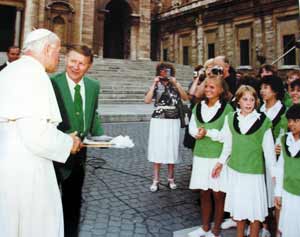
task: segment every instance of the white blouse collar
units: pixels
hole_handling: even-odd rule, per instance
[[[292,156],[294,156],[299,152],[300,148],[300,140],[296,141],[292,133],[290,132],[288,132],[287,135],[286,143],[288,147],[288,149]]]
[[[238,117],[237,116],[238,120],[255,120],[253,119],[258,120],[256,119],[260,118],[260,113],[259,113],[255,110],[254,110],[249,114],[245,116],[241,114],[241,110],[239,109],[237,109]]]
[[[218,110],[221,106],[221,104],[219,100],[215,102],[215,103],[214,105],[209,107],[206,103],[206,101],[204,100],[201,101],[201,106],[206,109],[214,110]]]
[[[283,106],[281,102],[282,101],[277,100],[277,101],[272,107],[267,110],[265,102],[262,106],[261,105],[260,111],[266,114],[270,119],[274,119],[282,107]]]

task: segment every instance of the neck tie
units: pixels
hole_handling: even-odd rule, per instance
[[[74,105],[76,117],[76,124],[77,124],[76,128],[78,132],[78,135],[81,136],[84,130],[84,126],[83,105],[82,98],[80,92],[80,86],[78,83],[74,88],[75,92],[74,97]]]

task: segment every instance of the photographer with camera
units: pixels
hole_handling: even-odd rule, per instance
[[[175,69],[172,64],[166,63],[159,63],[156,68],[156,76],[153,81],[153,82],[145,96],[145,103],[150,104],[154,98],[154,103],[155,109],[150,120],[148,153],[148,160],[154,163],[153,167],[154,171],[153,183],[150,187],[150,192],[156,192],[159,188],[160,178],[159,173],[161,164],[168,164],[168,185],[170,189],[176,189],[177,187],[174,180],[174,170],[175,164],[180,162],[179,151],[180,129],[179,111],[176,105],[180,99],[187,100],[188,96],[182,87],[177,81],[175,77]]]
[[[203,70],[198,71],[199,75],[199,78],[195,78],[194,82],[189,90],[189,94],[194,96],[198,103],[204,96],[204,83],[200,83],[204,81],[205,81],[206,77],[214,75],[218,75],[217,76],[221,75],[223,79],[223,68],[217,64],[214,63],[214,59],[209,59],[205,62]]]
[[[201,85],[202,83],[205,79],[206,75],[205,71],[205,67],[201,65],[197,65],[194,69],[193,74],[193,78],[188,87],[188,96],[190,103],[190,107],[189,105],[190,111],[192,111],[194,107],[199,101],[199,100],[200,99],[196,98],[195,93],[198,87],[202,87]],[[185,147],[193,150],[195,142],[195,139],[189,134],[188,127],[186,127],[183,141],[183,144]],[[191,114],[189,115],[189,119],[190,121]]]
[[[220,66],[218,67],[222,68],[223,79],[225,80],[228,85],[230,91],[232,95],[234,95],[237,89],[237,84],[236,73],[234,68],[230,66],[229,61],[225,56],[221,55],[214,58],[214,62],[215,66]]]

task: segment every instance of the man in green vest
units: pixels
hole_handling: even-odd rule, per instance
[[[72,46],[68,51],[66,55],[66,71],[51,78],[63,121],[59,124],[58,128],[67,133],[77,132],[77,135],[82,139],[89,134],[93,136],[98,136],[103,134],[103,129],[97,112],[99,89],[100,91],[99,81],[86,77],[85,74],[93,64],[93,55],[91,49],[86,46]],[[62,193],[62,199],[64,215],[65,231],[65,237],[74,237],[78,236],[82,188],[84,179],[86,155],[86,148],[82,148],[77,154],[70,156],[65,164],[55,163],[55,167],[58,181],[60,185]]]

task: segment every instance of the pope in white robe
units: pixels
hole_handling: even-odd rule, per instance
[[[60,194],[52,161],[65,162],[73,146],[73,140],[70,136],[59,131],[56,127],[61,120],[59,109],[51,83],[43,65],[32,56],[23,56],[0,72],[0,237],[63,237],[64,233],[63,226],[63,215]]]

